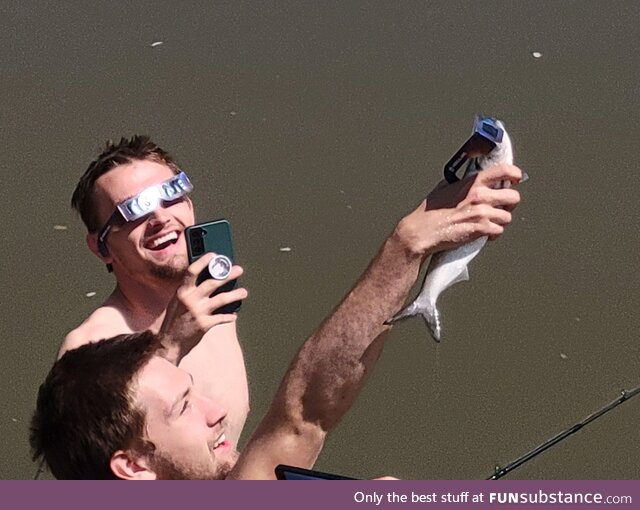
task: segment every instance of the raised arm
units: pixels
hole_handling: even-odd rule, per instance
[[[269,479],[274,477],[273,468],[280,463],[311,467],[319,455],[327,433],[333,429],[354,401],[381,353],[388,328],[382,323],[400,308],[416,279],[422,262],[432,253],[458,245],[484,235],[496,238],[511,220],[510,210],[519,202],[519,193],[512,189],[491,189],[496,182],[508,180],[515,184],[521,179],[520,169],[509,165],[501,165],[484,171],[472,178],[450,185],[440,184],[417,209],[401,220],[357,283],[338,306],[302,346],[292,362],[266,415],[249,441],[230,477],[244,479]]]

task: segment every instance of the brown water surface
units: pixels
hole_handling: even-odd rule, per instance
[[[387,473],[409,479],[479,479],[618,396],[619,391],[640,384],[638,240],[640,173],[637,168],[640,112],[640,3],[633,1],[383,1],[179,2],[149,0],[121,2],[4,2],[0,18],[0,107],[3,228],[0,325],[4,354],[1,364],[0,478],[31,478],[36,470],[29,457],[27,434],[37,388],[51,365],[62,337],[110,293],[113,281],[84,245],[84,228],[68,207],[74,184],[105,139],[146,132],[175,155],[194,181],[198,219],[230,218],[251,298],[243,306],[239,326],[250,375],[253,407],[247,433],[263,413],[290,359],[299,345],[355,281],[397,220],[417,204],[438,179],[443,165],[469,133],[474,113],[481,112],[503,118],[515,143],[516,162],[531,175],[509,231],[471,263],[471,282],[451,288],[442,298],[446,339],[437,348],[419,319],[397,326],[362,397],[328,441],[317,467],[364,478]],[[536,479],[638,478],[640,400],[628,403],[513,473],[511,477]]]

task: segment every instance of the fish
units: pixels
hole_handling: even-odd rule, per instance
[[[437,307],[437,301],[439,297],[446,289],[459,282],[469,280],[468,264],[480,253],[488,239],[487,235],[479,238],[452,249],[439,252],[433,255],[429,263],[420,292],[413,302],[384,323],[390,325],[402,320],[418,315],[422,316],[433,339],[437,342],[441,342],[443,330],[441,314]],[[487,126],[501,130],[489,145],[485,147],[489,152],[471,159],[470,158],[463,177],[473,175],[486,168],[502,163],[513,164],[513,149],[511,140],[502,122],[494,118],[477,116],[474,125],[474,133],[449,164],[456,160],[457,169],[463,165],[467,155],[473,152],[463,150],[474,140],[474,136],[478,131],[481,122],[488,122]],[[511,186],[509,181],[503,181],[495,187],[502,188]],[[481,142],[486,143],[486,139]],[[465,158],[461,158],[461,153]]]

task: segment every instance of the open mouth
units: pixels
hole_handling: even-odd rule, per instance
[[[226,442],[226,438],[225,434],[222,434],[213,445],[213,448],[214,450],[225,443]]]
[[[179,235],[177,231],[172,231],[160,237],[154,239],[146,243],[145,246],[148,249],[158,251],[162,250],[177,242]]]
[[[231,449],[232,445],[230,441],[226,439],[226,436],[223,432],[214,442],[210,442],[209,444],[211,452],[215,454],[221,454],[226,451]]]

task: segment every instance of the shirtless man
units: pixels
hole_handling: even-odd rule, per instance
[[[145,137],[136,136],[107,146],[100,156],[92,162],[78,183],[72,198],[72,206],[80,215],[87,228],[86,241],[91,251],[106,264],[115,277],[116,285],[110,296],[79,326],[68,334],[59,350],[59,358],[67,351],[88,343],[118,335],[147,330],[165,333],[165,357],[193,375],[198,391],[222,404],[228,411],[228,437],[236,445],[248,411],[248,386],[243,356],[236,333],[235,314],[217,314],[209,316],[207,332],[199,343],[184,358],[182,353],[190,351],[181,340],[180,320],[184,320],[188,308],[202,303],[184,291],[167,315],[167,308],[183,279],[188,263],[184,229],[195,223],[193,204],[187,195],[190,183],[171,156]],[[247,296],[247,290],[241,288],[219,295],[206,303],[212,310]],[[238,277],[243,269],[236,267],[232,276]],[[123,205],[124,214],[116,208]]]

